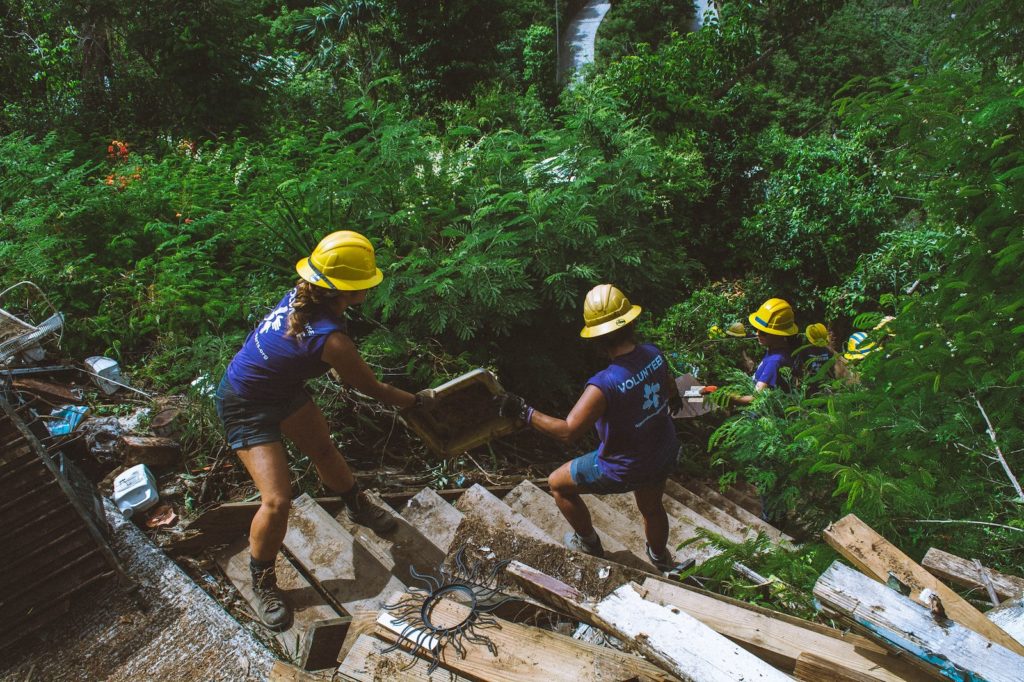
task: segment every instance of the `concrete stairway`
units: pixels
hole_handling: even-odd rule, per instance
[[[441,566],[454,571],[453,554],[462,547],[467,550],[467,562],[480,561],[489,566],[506,558],[541,565],[563,580],[599,595],[627,581],[639,582],[658,573],[646,558],[642,520],[631,495],[584,496],[606,552],[604,560],[568,551],[561,542],[570,529],[550,494],[525,480],[500,499],[476,485],[451,504],[429,489],[423,489],[396,512],[377,497],[373,500],[395,516],[398,528],[382,536],[350,522],[343,512],[333,517],[306,495],[294,501],[288,533],[278,567],[279,582],[295,609],[295,621],[291,629],[275,636],[290,661],[309,670],[334,667],[351,654],[352,658],[337,671],[343,678],[375,679],[364,675],[370,660],[376,673],[405,654],[387,654],[373,634],[380,636],[379,613],[388,600],[422,585],[411,571],[435,573]],[[670,547],[678,561],[704,561],[713,551],[696,543],[679,550],[673,549],[703,529],[737,541],[767,527],[780,540],[784,536],[735,503],[694,483],[669,482],[664,501],[670,520]],[[217,559],[244,599],[254,600],[248,574],[248,551],[245,541],[231,545]],[[508,621],[536,619],[542,611],[556,621],[557,616],[508,585],[502,585],[503,591],[521,599],[497,614]],[[442,679],[418,664],[395,679]]]

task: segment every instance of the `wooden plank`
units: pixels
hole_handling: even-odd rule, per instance
[[[804,652],[799,657],[795,665],[794,675],[797,679],[809,682],[871,682],[877,678],[853,670],[836,667],[830,659],[822,657],[810,652]]]
[[[796,669],[801,656],[811,653],[827,660],[831,668],[844,673],[867,675],[870,679],[890,682],[927,677],[905,661],[860,635],[847,633],[758,607],[727,602],[719,596],[656,579],[646,579],[643,584],[642,597],[659,604],[679,608],[712,629],[736,642],[755,655],[788,672]]]
[[[984,680],[988,682],[1018,682],[1024,678],[1024,657],[947,618],[933,615],[930,610],[880,583],[837,561],[818,579],[813,593],[825,607],[860,627],[894,650],[907,652],[918,665],[934,668],[953,680]]]
[[[792,538],[765,521],[734,501],[708,486],[696,480],[686,481],[685,487],[704,498],[741,522],[757,531],[761,531],[777,542],[785,541],[792,542]]]
[[[400,650],[383,653],[392,645],[367,635],[359,635],[348,654],[337,669],[339,673],[359,682],[462,682],[469,680],[442,667],[437,668],[433,673],[428,674],[429,662]]]
[[[274,635],[291,662],[304,669],[331,668],[344,639],[349,619],[330,605],[296,569],[286,557],[279,554],[275,566],[279,587],[294,610],[293,623],[288,630]],[[252,588],[249,566],[249,549],[247,539],[243,538],[216,555],[216,562],[228,578],[255,613],[256,598]],[[319,629],[322,623],[333,626]],[[334,653],[323,654],[332,648]],[[325,654],[328,658],[324,664]]]
[[[506,570],[509,575],[527,593],[611,634],[641,653],[664,670],[684,680],[697,682],[782,681],[791,678],[712,630],[681,610],[663,606],[644,600],[636,584],[627,583],[599,601],[588,600],[577,590],[520,562],[513,561]]]
[[[1018,654],[1024,654],[1024,646],[1004,632],[959,595],[932,575],[854,515],[850,514],[827,528],[823,533],[826,542],[867,575],[885,583],[891,573],[911,589],[911,598],[918,599],[922,590],[927,588],[938,595],[949,618]]]
[[[1024,643],[1024,598],[1008,602],[987,612],[985,616],[1019,642]]]
[[[577,682],[620,682],[624,680],[667,681],[675,679],[647,661],[631,654],[581,641],[550,631],[500,620],[498,628],[476,629],[476,633],[490,640],[497,652],[492,654],[485,644],[462,641],[467,651],[464,659],[448,648],[442,654],[442,666],[472,680],[492,682],[535,682],[539,679],[570,680]],[[471,610],[465,605],[444,599],[432,607],[430,614],[433,621],[444,623],[460,623],[469,616]],[[377,635],[391,642],[396,641],[405,624],[394,624],[385,612],[378,622]]]
[[[565,535],[573,530],[558,508],[553,497],[525,479],[521,484],[511,491],[503,500],[512,510],[526,518],[546,533],[549,539],[556,543],[562,543]],[[601,539],[605,557],[610,560],[642,570],[650,570],[650,564],[632,552],[613,535],[602,534]]]
[[[983,579],[973,562],[936,548],[930,548],[922,560],[922,566],[937,577],[968,588],[986,590]],[[1024,579],[989,569],[985,569],[998,598],[1002,600],[1024,597]]]

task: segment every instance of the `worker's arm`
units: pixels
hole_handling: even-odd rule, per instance
[[[548,436],[565,443],[572,443],[593,427],[598,418],[605,413],[606,401],[600,389],[593,385],[588,385],[565,420],[547,415],[524,405],[526,413],[519,416],[534,429]],[[515,400],[522,401],[516,396],[509,396]]]
[[[735,396],[731,398],[732,402],[741,405],[748,405],[752,403],[754,399],[754,395],[745,395],[743,396]],[[771,387],[766,382],[758,381],[755,387],[755,392],[760,392]]]
[[[362,358],[351,339],[345,334],[336,332],[329,335],[322,351],[321,359],[329,364],[344,382],[364,394],[381,402],[403,408],[413,407],[417,402],[415,395],[386,383],[380,381]]]
[[[606,407],[606,402],[602,392],[597,386],[591,384],[587,386],[568,416],[564,419],[559,419],[534,410],[530,420],[530,426],[536,430],[546,435],[568,444],[574,442],[591,429],[599,417],[604,414]]]

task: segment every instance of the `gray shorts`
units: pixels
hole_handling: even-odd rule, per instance
[[[253,400],[242,397],[237,394],[225,375],[222,379],[215,394],[215,406],[225,430],[229,445],[233,450],[243,449],[262,444],[282,441],[280,423],[312,400],[304,388],[292,394],[273,401]]]

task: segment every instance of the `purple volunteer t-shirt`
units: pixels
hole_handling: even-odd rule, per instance
[[[288,316],[296,293],[293,288],[248,336],[242,348],[233,358],[227,369],[227,377],[232,387],[243,398],[254,400],[275,400],[301,389],[305,381],[326,373],[330,366],[319,357],[329,334],[336,332],[347,333],[345,320],[327,315],[310,320],[302,333],[294,337],[286,336]]]
[[[779,374],[779,369],[783,366],[791,366],[790,354],[786,350],[773,349],[768,350],[755,372],[754,377],[755,382],[764,382],[768,387],[775,388],[777,385]]]
[[[628,482],[641,481],[664,466],[667,459],[674,458],[678,450],[678,442],[667,401],[675,387],[663,354],[655,345],[639,343],[633,351],[615,358],[607,368],[591,377],[588,383],[597,386],[603,393],[606,403],[605,413],[597,420],[596,427],[601,443],[598,452],[598,465],[603,475],[615,481]]]

